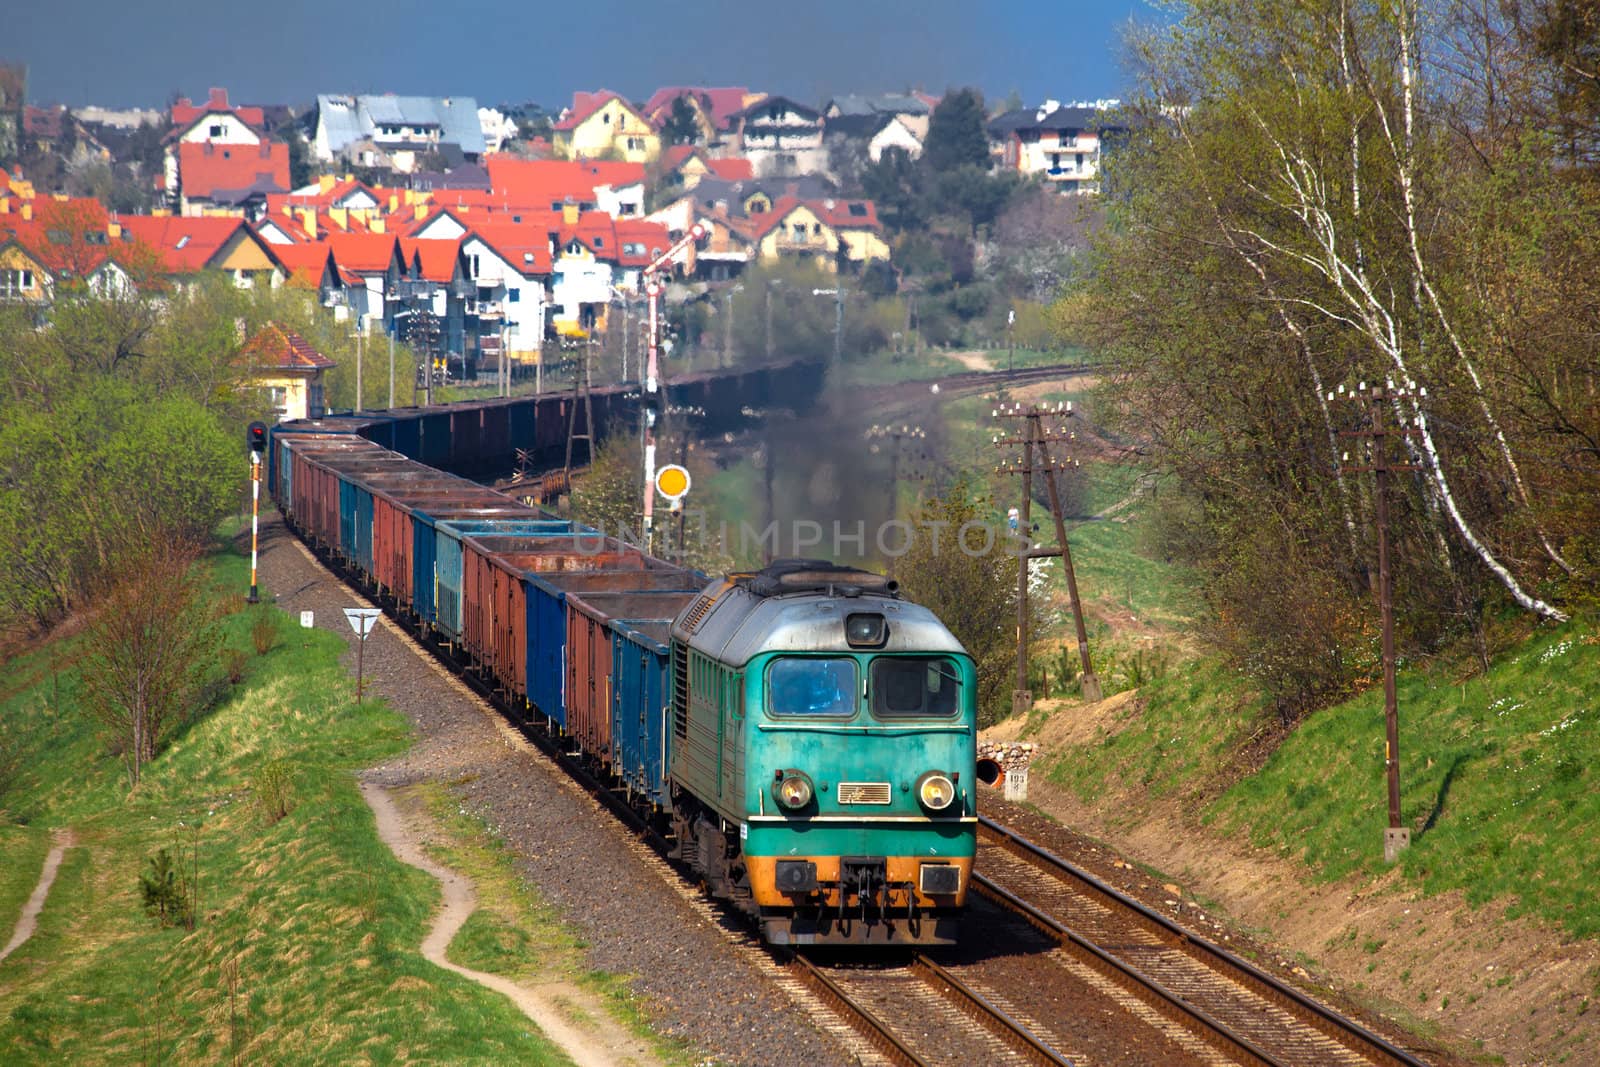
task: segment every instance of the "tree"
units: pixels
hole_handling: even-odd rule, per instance
[[[314,173],[305,139],[297,122],[291,122],[283,129],[282,138],[287,143],[291,189],[298,189],[310,184]]]
[[[1009,707],[1009,694],[1015,669],[1018,559],[1005,539],[997,535],[994,503],[979,495],[975,486],[963,478],[944,495],[926,501],[918,518],[918,533],[909,552],[896,562],[895,574],[908,598],[930,609],[962,643],[977,664],[979,723],[986,726],[1003,717]],[[984,528],[990,531],[992,546],[987,552],[968,551],[961,539],[961,530],[969,531],[965,545],[981,546]]]
[[[920,173],[914,161],[902,148],[892,147],[883,152],[878,161],[868,164],[861,173],[861,185],[864,195],[875,202],[881,219],[891,231],[902,232],[915,229],[923,222],[921,199]]]
[[[196,708],[219,641],[212,602],[195,561],[199,553],[193,543],[151,540],[123,555],[109,589],[86,633],[88,650],[83,667],[84,704],[108,731],[109,739],[126,763],[130,788],[137,788],[144,766],[156,757],[170,730]]]
[[[661,135],[664,145],[696,144],[700,141],[701,131],[695,109],[686,94],[680,94],[673,99],[668,116],[661,126]]]
[[[926,169],[936,174],[967,166],[988,170],[990,162],[985,110],[981,92],[972,88],[964,88],[946,94],[932,112],[921,159]]]
[[[980,227],[990,225],[1004,209],[1017,186],[1017,179],[1011,172],[991,176],[983,166],[964,164],[936,174],[933,179],[935,202],[942,209],[965,216],[973,237],[977,238]]]

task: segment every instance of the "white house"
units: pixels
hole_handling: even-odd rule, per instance
[[[1118,101],[1101,101],[1066,105],[1048,99],[1039,108],[1011,111],[992,120],[988,125],[991,153],[1000,168],[1027,176],[1038,175],[1064,192],[1098,192],[1103,138],[1118,128],[1105,115]]]
[[[827,151],[824,144],[824,130],[821,112],[784,97],[770,95],[730,116],[729,120],[736,135],[729,140],[737,149],[732,153],[749,159],[757,177],[823,173],[827,170]]]
[[[545,317],[545,282],[552,270],[548,237],[539,240],[531,227],[508,224],[481,223],[465,234],[461,247],[475,291],[466,308],[467,314],[477,316],[480,332],[480,350],[486,358],[497,350],[501,337],[511,361],[537,362],[542,348]]]

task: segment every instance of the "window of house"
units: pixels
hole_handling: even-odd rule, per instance
[[[602,115],[602,120],[603,124],[610,124],[611,120],[611,115],[608,113]]]
[[[1076,158],[1076,167],[1082,168],[1084,164],[1084,153],[1079,152],[1075,154]]]
[[[792,227],[793,236],[797,239],[802,240],[806,237],[807,230],[805,224],[794,224]]]
[[[1053,171],[1060,169],[1060,153],[1052,153],[1050,156],[1050,166]]]
[[[83,236],[86,244],[95,245],[108,245],[110,240],[109,235],[102,231],[85,231]]]
[[[858,217],[865,217],[868,213],[865,204],[857,202],[853,202],[848,205],[848,211],[851,216]]]
[[[508,301],[512,303],[516,303],[520,302],[520,288],[510,288],[508,291]]]
[[[10,269],[0,272],[0,293],[7,295],[14,295],[33,289],[33,272],[29,269]]]
[[[276,411],[285,411],[287,407],[287,388],[282,386],[272,386],[267,389],[270,404]]]
[[[631,150],[642,150],[644,146],[642,138],[636,137],[627,137],[627,147]]]
[[[478,254],[474,254],[470,256],[471,274],[475,277],[479,275],[481,271],[480,264],[480,258]]]
[[[208,136],[215,138],[221,137],[225,135],[225,127],[221,124],[211,124],[209,128]]]
[[[820,223],[812,225],[812,232],[813,236],[821,237],[822,231],[822,227]]]
[[[604,241],[603,237],[597,236],[593,239],[594,247],[597,249],[604,247]]]

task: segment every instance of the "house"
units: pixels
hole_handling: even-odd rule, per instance
[[[487,150],[475,100],[471,97],[433,97],[385,95],[342,95],[324,94],[317,96],[317,118],[311,147],[314,157],[323,162],[338,160],[365,166],[382,166],[408,174],[421,168],[422,161],[435,154],[445,155],[453,147],[464,161],[479,162]]]
[[[489,360],[503,348],[512,363],[537,363],[542,350],[546,315],[545,284],[552,274],[552,235],[550,229],[529,223],[478,222],[459,242],[471,284],[465,310],[469,320],[476,320],[479,360]]]
[[[991,153],[999,168],[1027,176],[1037,175],[1062,192],[1098,192],[1103,138],[1119,129],[1105,114],[1117,101],[1099,101],[1094,104],[1063,105],[1052,99],[1037,108],[1016,110],[997,117],[988,124]]]
[[[835,272],[841,269],[857,269],[870,260],[890,258],[890,249],[882,237],[874,206],[871,201],[829,199],[805,201],[786,196],[781,198],[754,222],[752,230],[756,243],[756,255],[763,260],[789,259]]]
[[[386,332],[395,329],[395,313],[402,309],[401,282],[408,270],[398,239],[394,234],[346,232],[334,230],[326,233],[321,239],[330,249],[345,279],[344,294],[345,303],[360,332],[366,332],[372,319],[380,319]]]
[[[29,105],[23,108],[23,140],[41,152],[60,155],[69,166],[80,167],[95,161],[105,162],[111,160],[111,154],[89,129],[64,106],[37,107]]]
[[[661,142],[657,128],[619,94],[606,90],[593,93],[575,92],[573,104],[553,127],[554,147],[559,156],[571,160],[609,158],[636,164],[653,161],[660,154]]]
[[[177,145],[179,213],[186,216],[218,214],[258,217],[265,211],[269,195],[288,193],[290,178],[288,146],[284,143],[262,140],[254,144],[235,144],[212,142],[181,142]]]
[[[821,112],[785,97],[767,95],[730,116],[731,142],[737,146],[736,153],[750,160],[756,175],[762,177],[826,173],[827,154],[824,142],[824,124]]]
[[[754,177],[754,168],[749,160],[742,158],[715,158],[700,146],[680,144],[667,148],[661,156],[656,182],[658,192],[678,189],[691,190],[708,177],[728,181],[748,180]]]
[[[325,372],[336,364],[292,329],[274,322],[270,322],[247,339],[241,349],[241,357],[249,361],[251,379],[267,393],[279,421],[318,418],[326,414],[323,379]]]
[[[224,271],[238,288],[278,288],[288,279],[289,272],[270,244],[261,238],[245,220],[233,217],[122,216],[119,223],[123,240],[141,242],[153,249],[162,270],[166,275],[181,282],[208,270]]]
[[[15,214],[0,214],[0,241],[12,240],[36,269],[32,278],[44,300],[67,292],[85,293],[102,298],[126,297],[140,289],[158,284],[164,268],[158,255],[126,231],[97,201],[86,198],[48,197],[27,203]],[[26,299],[29,279],[14,272],[5,279],[12,299]],[[11,268],[13,272],[29,269],[25,266]]]
[[[171,127],[164,139],[164,187],[171,205],[180,208],[182,145],[204,145],[225,146],[233,150],[259,146],[268,140],[263,130],[264,114],[260,107],[235,107],[230,105],[226,89],[212,88],[205,103],[196,106],[187,97],[180,98],[173,104],[169,116]],[[282,188],[288,189],[286,161]]]
[[[15,234],[0,231],[0,303],[21,303],[38,305],[47,302],[52,292],[52,279],[50,273],[35,253],[22,243]]]
[[[853,185],[859,182],[861,169],[869,163],[877,163],[886,151],[893,149],[901,151],[912,159],[920,156],[930,121],[928,114],[905,114],[873,112],[863,115],[849,114],[826,119],[825,134],[831,176],[843,184]]]
[[[683,99],[693,115],[698,134],[689,144],[714,149],[723,147],[732,116],[760,96],[743,87],[697,87],[675,86],[658,89],[643,105],[644,116],[659,130],[671,119],[678,99]]]
[[[642,215],[646,172],[645,164],[602,160],[520,160],[498,156],[489,160],[490,194],[480,202],[487,204],[497,203],[507,208],[543,209],[559,211],[567,204],[575,204],[582,210],[602,210],[616,218]],[[435,202],[467,204],[467,199],[436,197]]]

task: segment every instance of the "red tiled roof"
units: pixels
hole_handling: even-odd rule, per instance
[[[280,142],[263,141],[258,145],[227,145],[183,142],[179,146],[179,173],[185,199],[209,199],[219,192],[244,190],[263,182],[276,186],[278,191],[287,191],[289,187],[289,169],[288,146]]]
[[[24,132],[31,137],[38,137],[54,140],[61,137],[64,122],[68,116],[66,106],[40,107],[29,105],[23,108]]]
[[[754,239],[759,240],[782,223],[785,217],[801,205],[801,200],[791,196],[781,196],[772,205],[769,211],[752,217],[751,234]]]
[[[575,91],[572,105],[562,120],[554,124],[553,129],[560,131],[572,130],[610,101],[619,100],[632,111],[632,106],[617,93],[603,89],[592,93],[584,91]]]
[[[247,124],[258,130],[264,125],[264,110],[260,107],[233,107],[229,105],[227,89],[211,88],[207,102],[197,106],[186,97],[180,98],[173,104],[170,117],[173,126],[180,131],[189,127],[202,116],[212,113],[231,113]]]
[[[393,260],[398,239],[394,234],[349,233],[336,231],[325,234],[323,239],[332,249],[338,264],[342,270],[366,273],[379,273],[387,271]]]
[[[667,225],[638,219],[616,221],[614,225],[617,257],[621,266],[646,266],[670,248],[673,243]],[[642,251],[630,254],[626,250],[629,244],[642,245]]]
[[[415,261],[420,270],[420,276],[426,280],[438,283],[448,283],[453,280],[460,255],[460,239],[413,239],[401,238],[402,253],[408,263]]]
[[[290,273],[289,285],[299,288],[317,288],[321,284],[324,273],[328,267],[331,254],[330,246],[324,242],[307,242],[298,244],[273,246],[274,253]]]
[[[670,171],[677,168],[698,152],[697,146],[689,144],[677,144],[665,148],[661,156],[661,161],[665,168]]]
[[[715,126],[719,129],[725,128],[729,116],[743,108],[747,97],[751,95],[750,90],[744,87],[689,87],[680,86],[659,88],[644,105],[645,116],[657,121],[670,114],[672,101],[682,95],[691,94],[700,99],[703,105],[709,100],[708,111]]]
[[[120,220],[124,230],[156,250],[169,273],[193,273],[205,268],[221,248],[241,229],[250,232],[243,219],[222,217],[167,217],[125,216]]]
[[[552,270],[548,239],[550,232],[547,228],[533,225],[489,222],[480,222],[472,226],[470,235],[478,238],[493,249],[515,269],[525,275],[547,274]]]
[[[718,159],[707,159],[706,164],[711,173],[717,178],[726,181],[737,181],[750,180],[754,178],[753,162],[745,157]]]
[[[825,223],[837,229],[878,229],[880,225],[874,201],[868,200],[831,199],[806,201],[807,206]]]
[[[295,207],[327,207],[337,205],[338,201],[358,190],[364,190],[380,203],[386,198],[379,191],[358,180],[351,178],[335,182],[326,193],[317,188],[314,192],[307,193],[287,191],[283,194],[276,194],[268,198],[268,211],[280,211],[284,205]]]
[[[491,192],[478,194],[487,205],[500,202],[549,210],[552,205],[569,199],[582,203],[595,201],[595,188],[602,186],[619,187],[643,182],[645,175],[644,164],[605,161],[522,160],[493,156],[485,160],[491,183]],[[467,197],[449,197],[449,202],[467,203]]]
[[[313,371],[334,367],[334,362],[316,349],[296,332],[275,322],[270,322],[246,341],[241,350],[241,354],[249,357],[254,364],[265,369],[304,371]]]

